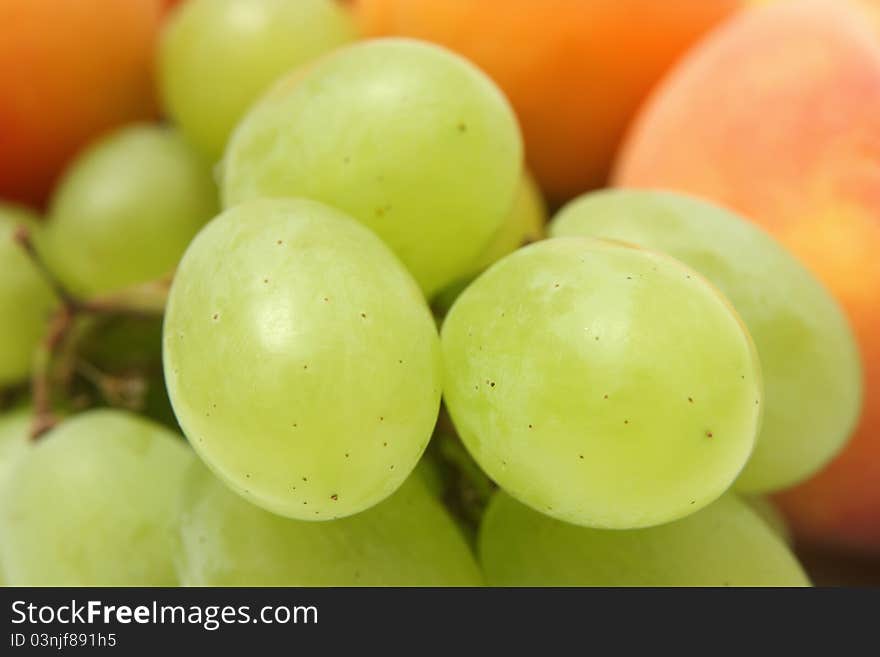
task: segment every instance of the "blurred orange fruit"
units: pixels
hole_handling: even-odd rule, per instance
[[[152,70],[154,48],[162,10],[162,0],[0,0],[0,182],[0,198],[37,205],[42,204],[63,167],[75,152],[101,132],[126,122],[155,116]]]
[[[367,36],[394,35],[410,36],[439,43],[468,57],[494,78],[514,103],[525,135],[529,164],[545,192],[557,203],[603,183],[627,122],[654,83],[694,40],[740,5],[739,0],[678,0],[669,3],[652,0],[411,0],[352,0],[353,9]]]

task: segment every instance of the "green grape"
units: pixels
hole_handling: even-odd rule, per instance
[[[422,456],[414,470],[414,476],[421,477],[427,488],[437,499],[442,499],[444,495],[446,486],[446,478],[444,470],[439,462],[427,453]]]
[[[32,443],[29,437],[29,432],[31,417],[31,410],[28,406],[5,412],[0,418],[0,486],[3,483],[16,466],[18,461],[28,450]]]
[[[742,498],[751,508],[777,535],[781,539],[787,544],[793,544],[793,538],[784,515],[771,500],[766,497],[749,495]]]
[[[175,131],[157,126],[142,125],[122,129],[89,148],[74,161],[53,196],[47,224],[39,242],[40,251],[55,275],[74,293],[85,296],[114,292],[127,287],[156,280],[172,272],[190,240],[217,209],[217,192],[209,169]]]
[[[201,466],[192,469],[183,497],[181,516],[178,576],[184,585],[201,586],[474,586],[482,584],[482,577],[468,547],[451,518],[418,476],[413,476],[386,500],[361,514],[348,518],[319,523],[288,519],[265,511],[234,494]]]
[[[411,473],[429,440],[438,412],[442,379],[439,343],[434,322],[415,282],[378,237],[340,212],[311,200],[253,200],[226,211],[200,232],[181,262],[169,298],[164,331],[164,365],[170,398],[178,419],[193,446],[215,473],[255,504],[279,514],[300,519],[325,520],[357,513],[388,497]]]
[[[524,506],[500,490],[489,505],[480,530],[479,547],[480,560],[489,585],[497,586],[809,586],[809,581],[797,560],[784,543],[748,506],[731,494],[724,495],[712,504],[685,518],[666,524],[645,529],[617,530],[592,529],[561,522]]]
[[[856,423],[861,405],[861,372],[857,345],[841,309],[818,281],[771,237],[756,226],[723,209],[705,202],[672,193],[622,190],[589,194],[571,203],[556,216],[550,229],[554,236],[587,236],[619,239],[668,253],[702,273],[730,299],[751,333],[761,361],[766,399],[763,425],[753,455],[735,485],[745,492],[765,492],[785,488],[815,473],[842,448]]]
[[[3,536],[0,554],[6,580],[14,586],[165,586],[177,584],[173,563],[174,531],[178,498],[186,469],[194,460],[185,443],[161,427],[124,411],[91,411],[67,420],[39,440],[18,463],[5,485],[4,497],[0,500],[0,532]]]
[[[389,39],[364,42],[340,50],[281,81],[245,117],[231,137],[224,160],[222,193],[226,207],[251,198],[289,196],[311,198],[341,209],[371,228],[396,252],[428,296],[467,273],[503,221],[513,202],[522,171],[522,143],[515,117],[506,99],[488,77],[467,61],[439,47],[411,40]]]
[[[14,237],[17,226],[24,225],[32,229],[37,225],[36,217],[24,210],[13,206],[0,204],[0,262],[2,266],[0,273],[0,387],[17,382],[27,377],[31,369],[34,351],[45,330],[56,300],[48,284],[34,266],[23,249],[15,242]]]
[[[5,496],[4,486],[6,480],[17,466],[18,462],[27,453],[29,448],[34,443],[30,440],[29,433],[31,414],[30,409],[25,407],[7,412],[0,416],[0,500]],[[6,586],[5,577],[3,573],[2,561],[0,561],[0,586]],[[0,529],[0,546],[3,542],[2,529]]]
[[[490,243],[479,256],[468,275],[443,288],[432,300],[432,305],[443,314],[447,313],[458,296],[476,276],[492,264],[525,244],[537,241],[544,237],[544,226],[547,218],[546,207],[539,188],[530,174],[526,171],[521,182],[512,208],[503,224],[493,237]]]
[[[354,39],[355,31],[349,13],[333,0],[190,0],[169,20],[161,42],[159,62],[159,82],[165,106],[184,134],[204,153],[218,160],[233,128],[248,108],[270,84],[287,71]]]
[[[540,240],[544,237],[544,228],[547,218],[546,206],[541,192],[531,174],[525,171],[520,184],[513,205],[501,227],[495,233],[488,246],[484,249],[472,271],[473,275],[477,275],[495,262],[526,244]]]
[[[520,501],[560,519],[588,526],[621,529],[654,525],[685,516],[714,501],[733,482],[749,456],[760,423],[761,393],[759,365],[751,340],[728,301],[701,276],[667,256],[622,244],[584,238],[557,238],[528,246],[494,264],[459,297],[442,327],[442,346],[446,375],[444,391],[448,409],[465,445],[485,472]]]

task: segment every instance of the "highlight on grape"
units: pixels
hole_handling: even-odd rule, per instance
[[[673,3],[664,9],[662,35],[640,38],[638,24],[657,10],[654,2],[520,2],[502,22],[498,3],[395,0],[180,0],[169,11],[164,0],[109,0],[107,17],[74,3],[32,0],[16,12],[0,11],[0,124],[0,191],[0,586],[293,587],[792,586],[880,581],[880,566],[840,581],[812,561],[817,551],[880,565],[880,451],[875,447],[879,417],[880,270],[863,253],[880,249],[880,178],[870,164],[880,158],[880,47],[856,58],[844,44],[880,42],[877,26],[854,0],[752,5],[736,0]],[[791,90],[758,121],[738,97],[718,111],[687,84],[721,63],[765,94],[765,70],[785,79]],[[23,59],[51,35],[39,28],[52,10],[90,34],[118,33],[119,43],[62,41],[25,76]],[[791,66],[761,39],[774,32],[827,49],[828,75]],[[815,109],[819,99],[860,98],[868,110]],[[55,108],[40,130],[21,117],[34,106]],[[750,153],[750,133],[765,146],[760,157]],[[146,607],[124,613],[162,622]],[[852,136],[842,121],[853,113],[860,122]],[[291,607],[307,623],[317,608]]]

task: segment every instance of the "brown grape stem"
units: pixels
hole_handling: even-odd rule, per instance
[[[58,420],[53,410],[52,398],[53,380],[53,365],[55,358],[71,327],[74,319],[74,314],[68,305],[62,304],[50,319],[47,333],[43,341],[37,347],[31,381],[31,388],[34,413],[31,429],[30,437],[35,440],[55,426]]]
[[[76,371],[96,387],[106,402],[115,407],[121,407],[130,410],[138,410],[143,404],[147,386],[143,377],[138,375],[124,376],[114,376],[101,371],[91,363],[81,360],[76,363]]]
[[[54,392],[59,379],[69,385],[73,367],[61,368],[63,376],[57,376],[59,354],[64,354],[66,363],[74,362],[79,373],[84,374],[84,366],[77,361],[75,340],[71,338],[82,333],[83,325],[98,317],[116,315],[139,317],[155,317],[163,315],[171,281],[170,277],[157,281],[129,288],[113,294],[82,300],[70,292],[60,281],[46,264],[35,247],[30,230],[27,226],[21,225],[15,231],[14,240],[24,251],[58,298],[60,305],[49,319],[46,335],[37,348],[31,382],[31,390],[34,415],[31,430],[31,439],[37,439],[55,426],[60,421],[54,410]],[[139,394],[139,383],[136,377],[122,381],[101,375],[93,382],[108,402],[123,405]]]
[[[50,270],[35,248],[30,229],[24,224],[17,226],[12,238],[25,252],[34,266],[39,272],[58,298],[64,305],[73,306],[77,303],[74,297]]]

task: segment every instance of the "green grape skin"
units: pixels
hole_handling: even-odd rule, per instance
[[[729,298],[751,332],[761,361],[766,399],[762,429],[752,457],[734,486],[746,493],[763,493],[785,488],[809,477],[833,458],[845,444],[858,419],[862,400],[862,378],[858,347],[843,312],[823,286],[787,251],[760,228],[728,211],[707,202],[668,192],[616,190],[585,195],[563,208],[553,220],[550,231],[553,236],[585,236],[624,240],[669,254],[703,274]]]
[[[29,437],[29,432],[31,417],[31,407],[21,407],[4,412],[0,417],[0,486],[15,468],[18,461],[28,450],[32,443]]]
[[[30,439],[29,434],[31,411],[29,407],[22,407],[4,412],[0,417],[0,500],[5,496],[4,486],[6,480],[15,469],[20,459],[26,454],[33,443]],[[0,586],[6,585],[3,573],[2,561],[0,561]],[[3,542],[2,530],[0,531],[0,546]]]
[[[217,212],[218,196],[210,168],[174,130],[160,126],[134,125],[115,132],[90,147],[75,160],[67,171],[51,199],[47,222],[38,242],[40,252],[55,275],[74,294],[85,297],[111,293],[159,279],[171,273],[192,237]]]
[[[252,103],[282,74],[354,39],[356,32],[349,13],[334,0],[188,0],[169,20],[162,34],[158,69],[161,94],[166,109],[184,134],[200,151],[215,160],[220,158],[230,133]]]
[[[35,350],[46,329],[48,322],[57,302],[50,286],[33,264],[21,246],[15,242],[15,233],[18,226],[22,225],[34,230],[38,224],[37,217],[25,209],[0,203],[0,261],[3,269],[0,273],[0,387],[16,383],[26,378],[31,370]]]
[[[70,418],[41,438],[18,463],[5,484],[5,493],[0,503],[0,532],[3,536],[0,557],[6,581],[15,586],[171,586],[177,584],[173,563],[177,506],[183,478],[194,457],[183,440],[159,426],[124,411],[95,410]]]
[[[418,475],[411,477],[390,497],[367,511],[348,518],[319,523],[284,518],[256,507],[232,492],[199,464],[191,470],[182,500],[177,571],[182,584],[192,586],[480,586],[483,578],[470,550],[444,507],[429,491]]]
[[[489,78],[466,60],[439,47],[405,38],[367,41],[338,50],[282,80],[252,108],[233,133],[224,157],[221,189],[225,207],[258,197],[305,197],[342,209],[377,233],[403,261],[428,297],[467,272],[502,224],[513,202],[522,173],[522,142],[515,116],[505,97]]]
[[[789,545],[793,545],[794,541],[791,531],[784,516],[777,506],[767,497],[751,495],[746,495],[740,497],[777,535],[784,542]]]
[[[490,243],[477,259],[469,274],[463,278],[443,288],[432,300],[432,305],[445,315],[461,292],[465,289],[476,276],[498,260],[526,244],[538,241],[544,237],[544,228],[547,218],[546,206],[540,190],[530,173],[526,171],[518,189],[513,206],[504,222],[493,237]]]
[[[421,477],[428,490],[438,499],[442,499],[444,495],[446,487],[446,474],[441,465],[436,459],[432,458],[430,454],[426,453],[422,457],[417,464],[414,470],[413,476]]]
[[[556,238],[528,246],[494,264],[459,297],[443,324],[441,338],[445,370],[444,393],[447,406],[462,440],[481,468],[506,491],[533,508],[568,522],[594,527],[624,529],[655,525],[688,515],[712,502],[730,486],[749,457],[759,425],[762,401],[759,365],[750,337],[728,302],[706,279],[667,256],[623,244],[585,238]]]
[[[524,506],[500,490],[492,500],[483,519],[479,537],[479,557],[489,586],[597,586],[601,587],[752,586],[801,587],[811,585],[795,556],[769,526],[735,495],[728,493],[703,509],[682,519],[655,527],[627,530],[606,530],[581,527],[559,521]]]
[[[547,209],[541,192],[536,182],[530,173],[526,171],[523,175],[512,208],[508,213],[507,218],[479,257],[472,273],[477,275],[500,259],[527,244],[538,241],[544,237],[544,226],[547,220]]]
[[[442,381],[439,341],[433,319],[415,282],[387,247],[374,234],[339,211],[309,200],[279,199],[246,202],[222,213],[198,235],[181,262],[169,296],[163,339],[164,366],[169,394],[176,416],[195,450],[222,480],[253,503],[283,516],[305,520],[326,520],[361,512],[390,495],[413,470],[428,442],[438,413]]]

